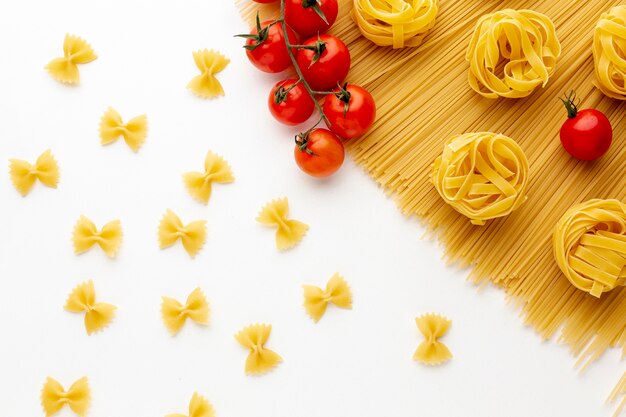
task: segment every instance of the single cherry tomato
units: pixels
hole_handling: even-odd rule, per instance
[[[297,63],[305,79],[314,90],[327,90],[336,87],[344,81],[350,69],[350,54],[345,44],[338,38],[331,35],[323,34],[307,39],[302,45],[307,47],[298,50],[297,59]]]
[[[371,126],[375,120],[376,116],[376,106],[373,98],[369,92],[358,85],[348,84],[341,88],[336,89],[334,94],[330,94],[326,96],[323,106],[323,111],[327,119],[326,123],[331,131],[343,139],[351,139],[363,135]]]
[[[302,83],[295,79],[289,79],[277,83],[273,88],[268,97],[268,105],[271,113],[278,121],[288,125],[295,125],[300,124],[309,119],[315,109],[315,105],[313,100]]]
[[[612,129],[609,119],[601,112],[594,109],[585,109],[579,111],[575,102],[576,94],[572,92],[562,100],[568,111],[568,119],[562,126],[560,132],[560,138],[563,146],[568,153],[574,157],[581,160],[589,161],[597,159],[604,155],[610,148],[612,141]]]
[[[252,64],[256,66],[259,70],[270,73],[276,73],[284,71],[292,65],[292,62],[287,49],[283,31],[283,23],[271,21],[266,21],[261,24],[257,15],[256,27],[252,29],[249,35],[236,35],[247,39],[244,46],[248,58]],[[297,37],[291,28],[287,27],[288,39],[291,44],[297,44]],[[297,51],[293,50],[294,54]]]
[[[345,155],[344,146],[337,136],[328,130],[317,128],[297,136],[294,154],[296,162],[302,171],[314,177],[328,177],[337,171],[341,166],[344,160]]]
[[[286,0],[284,14],[285,21],[292,29],[303,37],[308,37],[320,34],[325,32],[332,26],[336,19],[338,14],[338,5],[337,0]]]

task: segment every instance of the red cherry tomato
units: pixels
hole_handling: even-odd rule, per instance
[[[320,34],[326,32],[334,23],[337,17],[338,11],[338,5],[337,0],[286,0],[285,7],[285,22],[296,32],[304,37],[308,37]],[[324,19],[319,15],[323,14]]]
[[[574,157],[581,160],[589,161],[597,159],[604,155],[610,148],[612,141],[612,129],[609,119],[601,112],[594,109],[586,109],[578,111],[575,101],[575,93],[570,93],[565,99],[561,99],[564,103],[568,111],[568,119],[562,126],[560,132],[560,138],[563,146],[568,153]]]
[[[307,133],[299,135],[297,139],[294,154],[296,162],[302,171],[314,177],[328,177],[337,171],[341,166],[344,160],[345,155],[344,146],[337,136],[328,130],[316,128]]]
[[[348,74],[350,67],[350,54],[345,44],[338,38],[331,35],[323,34],[318,37],[309,38],[302,45],[313,47],[316,50],[308,49],[299,49],[297,56],[297,63],[305,79],[314,90],[326,90],[331,89],[342,83]]]
[[[268,105],[271,113],[278,121],[288,125],[296,125],[305,122],[312,114],[315,108],[315,105],[313,100],[302,83],[295,79],[289,79],[277,83],[270,92],[268,99]]]
[[[361,87],[352,84],[348,84],[340,89],[336,89],[336,94],[331,94],[326,96],[323,107],[323,111],[326,116],[329,129],[338,136],[344,139],[351,139],[363,135],[371,126],[375,120],[376,114],[376,108],[374,100],[370,93]]]
[[[292,62],[287,49],[284,37],[282,23],[276,23],[272,24],[273,21],[266,21],[260,24],[257,17],[257,26],[251,30],[250,35],[238,35],[238,36],[247,38],[245,46],[248,58],[259,70],[270,73],[276,73],[284,71],[292,65]],[[297,44],[297,37],[291,28],[287,27],[288,39],[291,44]],[[293,50],[294,54],[297,51]]]

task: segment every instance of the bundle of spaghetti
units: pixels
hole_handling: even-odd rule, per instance
[[[439,4],[439,0],[415,0],[411,2],[403,0],[354,0],[352,11],[352,17],[359,28],[363,36],[380,46],[392,46],[393,48],[414,47],[421,45],[426,35],[435,24]]]
[[[598,88],[606,95],[615,99],[626,100],[626,5],[613,7],[608,13],[603,14],[596,27],[594,35],[593,52],[595,67],[596,80]]]
[[[349,15],[352,5],[350,0],[340,0],[340,16],[331,31],[348,45],[353,59],[348,81],[366,87],[376,99],[378,119],[367,134],[346,144],[353,158],[382,187],[394,198],[404,214],[417,217],[444,243],[447,261],[472,268],[469,279],[480,284],[492,282],[502,287],[512,302],[523,309],[525,323],[530,325],[544,338],[550,338],[560,331],[560,339],[585,363],[599,357],[606,349],[616,346],[626,347],[626,288],[617,288],[597,299],[573,287],[559,269],[552,255],[552,229],[562,215],[573,205],[593,198],[614,199],[626,202],[626,143],[626,114],[616,101],[607,98],[593,86],[594,69],[591,45],[595,26],[602,14],[619,4],[619,0],[573,1],[516,0],[480,2],[469,0],[442,0],[436,24],[423,44],[416,48],[393,49],[377,47],[362,36]],[[429,180],[431,162],[439,155],[446,139],[456,134],[475,131],[499,132],[518,141],[529,161],[528,201],[515,212],[481,227],[474,226],[441,199]],[[526,98],[514,100],[483,98],[472,90],[467,81],[468,64],[465,55],[474,27],[481,16],[504,8],[529,9],[546,15],[554,22],[562,47],[562,54],[546,88],[536,90]],[[559,142],[559,128],[567,116],[557,97],[575,88],[585,107],[599,108],[611,120],[616,140],[608,153],[602,159],[590,164],[570,158]],[[245,17],[252,18],[257,9],[250,0],[237,0]],[[261,18],[269,17],[273,9],[261,9]]]

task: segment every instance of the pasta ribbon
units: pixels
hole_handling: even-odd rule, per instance
[[[17,159],[10,159],[10,177],[13,184],[16,189],[22,196],[26,196],[32,189],[37,179],[44,185],[52,188],[56,188],[59,180],[59,168],[57,162],[52,154],[50,150],[45,150],[37,159],[34,165],[32,165],[26,161]]]
[[[79,254],[87,251],[96,244],[104,251],[106,255],[113,259],[121,246],[123,235],[121,224],[119,220],[116,220],[106,223],[99,232],[93,222],[86,217],[81,215],[74,228],[73,236],[74,252]]]
[[[56,414],[67,404],[73,412],[81,417],[85,416],[91,402],[91,395],[87,377],[83,377],[73,383],[66,392],[63,387],[59,382],[52,378],[48,377],[41,391],[41,403],[47,417]]]
[[[190,401],[189,406],[189,415],[179,414],[170,414],[165,417],[215,417],[215,412],[213,407],[209,401],[205,398],[197,393],[194,393]]]
[[[341,308],[350,309],[352,306],[352,296],[351,291],[347,283],[340,274],[335,273],[328,282],[325,290],[315,286],[308,285],[304,285],[304,307],[309,316],[316,322],[323,316],[329,303],[331,303]]]
[[[178,216],[172,211],[168,209],[162,219],[159,226],[158,235],[161,249],[171,246],[180,239],[184,248],[191,257],[194,257],[202,247],[206,238],[206,221],[202,220],[193,221],[186,225],[184,225]]]
[[[162,297],[162,301],[161,310],[163,322],[168,330],[172,335],[176,335],[181,329],[188,318],[197,323],[206,326],[209,322],[209,306],[206,297],[200,288],[196,288],[189,295],[186,301],[185,305],[170,297]]]
[[[439,5],[439,0],[354,0],[351,15],[363,36],[379,46],[391,46],[395,49],[406,47],[416,47],[421,45],[426,35],[434,27]]]
[[[230,60],[217,51],[204,49],[205,50],[194,51],[193,54],[194,61],[201,74],[193,78],[187,86],[193,93],[202,98],[213,98],[224,95],[224,91],[222,86],[215,76],[215,75],[223,70],[229,64]]]
[[[85,313],[84,322],[86,330],[89,335],[101,330],[108,325],[113,319],[115,315],[116,307],[112,304],[96,302],[96,296],[93,282],[90,280],[75,287],[70,294],[66,302],[65,310],[75,313]]]
[[[604,13],[595,28],[593,46],[593,52],[595,68],[596,84],[599,89],[607,96],[615,99],[626,100],[626,5],[621,5],[612,8],[608,13]]]
[[[518,10],[506,9],[483,16],[479,19],[466,54],[466,60],[470,63],[469,84],[478,93],[487,98],[505,97],[510,98],[520,98],[528,96],[538,86],[545,86],[554,71],[557,60],[561,53],[561,46],[558,40],[554,24],[546,15],[530,10]]]
[[[447,346],[438,340],[441,337],[446,334],[451,324],[450,320],[438,314],[430,313],[416,318],[415,321],[419,330],[423,335],[425,340],[419,345],[413,356],[413,359],[427,365],[433,366],[443,364],[453,357]]]
[[[99,128],[101,143],[105,145],[115,142],[121,135],[127,144],[133,151],[137,152],[144,142],[147,135],[147,115],[141,115],[133,118],[125,124],[119,113],[114,109],[109,107],[104,114],[101,119]]]
[[[246,327],[235,335],[236,340],[243,346],[251,350],[246,360],[245,369],[246,374],[261,374],[267,372],[282,362],[282,358],[276,353],[264,347],[271,333],[271,325],[259,324],[255,324]]]
[[[92,48],[85,40],[77,36],[66,34],[64,41],[63,48],[64,56],[59,58],[55,58],[47,64],[45,68],[53,78],[63,83],[72,84],[78,84],[80,80],[78,65],[88,63],[96,59],[97,57]]]
[[[607,200],[593,199],[586,202],[572,206],[557,223],[553,232],[553,251],[556,262],[563,273],[573,286],[579,289],[599,298],[603,292],[607,292],[617,287],[626,285],[626,204],[614,199]]]
[[[204,172],[190,172],[183,174],[183,180],[190,195],[202,203],[207,204],[211,194],[212,187],[212,183],[230,183],[234,181],[234,177],[231,168],[226,160],[210,151],[206,155],[204,165]]]
[[[288,249],[300,242],[308,230],[308,226],[300,221],[287,219],[289,207],[287,198],[273,200],[262,208],[256,220],[265,225],[277,227],[276,236],[276,243],[277,249],[282,250]]]
[[[504,135],[487,132],[478,132],[456,136],[447,141],[442,154],[435,161],[432,167],[431,180],[441,197],[457,211],[469,218],[472,224],[484,225],[487,220],[505,216],[518,208],[526,199],[526,192],[528,184],[528,161],[524,153],[517,143]]]

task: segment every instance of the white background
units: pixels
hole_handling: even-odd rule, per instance
[[[316,181],[299,172],[292,159],[294,129],[282,127],[272,120],[266,109],[267,92],[279,78],[259,73],[249,64],[234,34],[247,31],[231,0],[141,1],[4,1],[0,6],[0,159],[21,158],[32,161],[49,147],[59,161],[63,177],[57,191],[38,185],[25,199],[17,194],[7,176],[0,178],[0,416],[42,416],[38,394],[47,376],[53,376],[67,386],[83,375],[89,376],[93,394],[92,417],[121,416],[150,417],[185,411],[194,390],[210,398],[219,417],[480,416],[609,416],[614,408],[602,404],[624,369],[615,349],[581,376],[574,368],[567,346],[542,341],[531,329],[523,327],[518,310],[506,304],[503,293],[490,287],[482,292],[464,280],[467,272],[444,266],[441,247],[425,239],[417,221],[404,219],[389,198],[350,160],[332,180]],[[443,367],[427,368],[410,359],[421,338],[414,323],[415,316],[433,310],[454,320],[445,341],[455,358]],[[299,246],[283,254],[275,250],[272,231],[254,222],[258,209],[270,199],[289,196],[292,216],[309,224],[311,230]],[[93,278],[99,299],[119,306],[117,317],[109,328],[88,338],[80,315],[63,311],[64,300],[76,284]],[[274,325],[268,345],[285,359],[274,372],[257,378],[243,375],[246,352],[232,337],[237,330],[256,321]],[[71,229],[81,213],[99,225],[120,218],[126,236],[118,257],[111,261],[97,248],[79,257],[72,253]],[[160,296],[167,295],[182,300],[198,285],[205,291],[212,309],[210,327],[201,327],[189,322],[176,337],[169,336],[160,319]],[[317,325],[302,310],[302,283],[323,285],[336,270],[344,275],[354,291],[354,310],[330,309]],[[184,220],[207,219],[209,240],[193,261],[180,246],[160,251],[156,240],[157,224],[168,207]],[[99,59],[80,68],[82,85],[70,88],[55,82],[42,67],[60,53],[65,32],[81,35],[93,45]],[[204,155],[210,149],[222,155],[232,164],[237,182],[216,188],[207,207],[189,197],[181,181],[182,172],[201,169]],[[203,48],[217,48],[233,60],[220,77],[227,96],[210,102],[195,97],[184,87],[197,72],[190,52]],[[149,120],[149,137],[136,155],[121,140],[107,148],[99,145],[98,120],[108,106],[114,106],[126,119],[146,112]],[[58,416],[71,416],[67,408]]]

